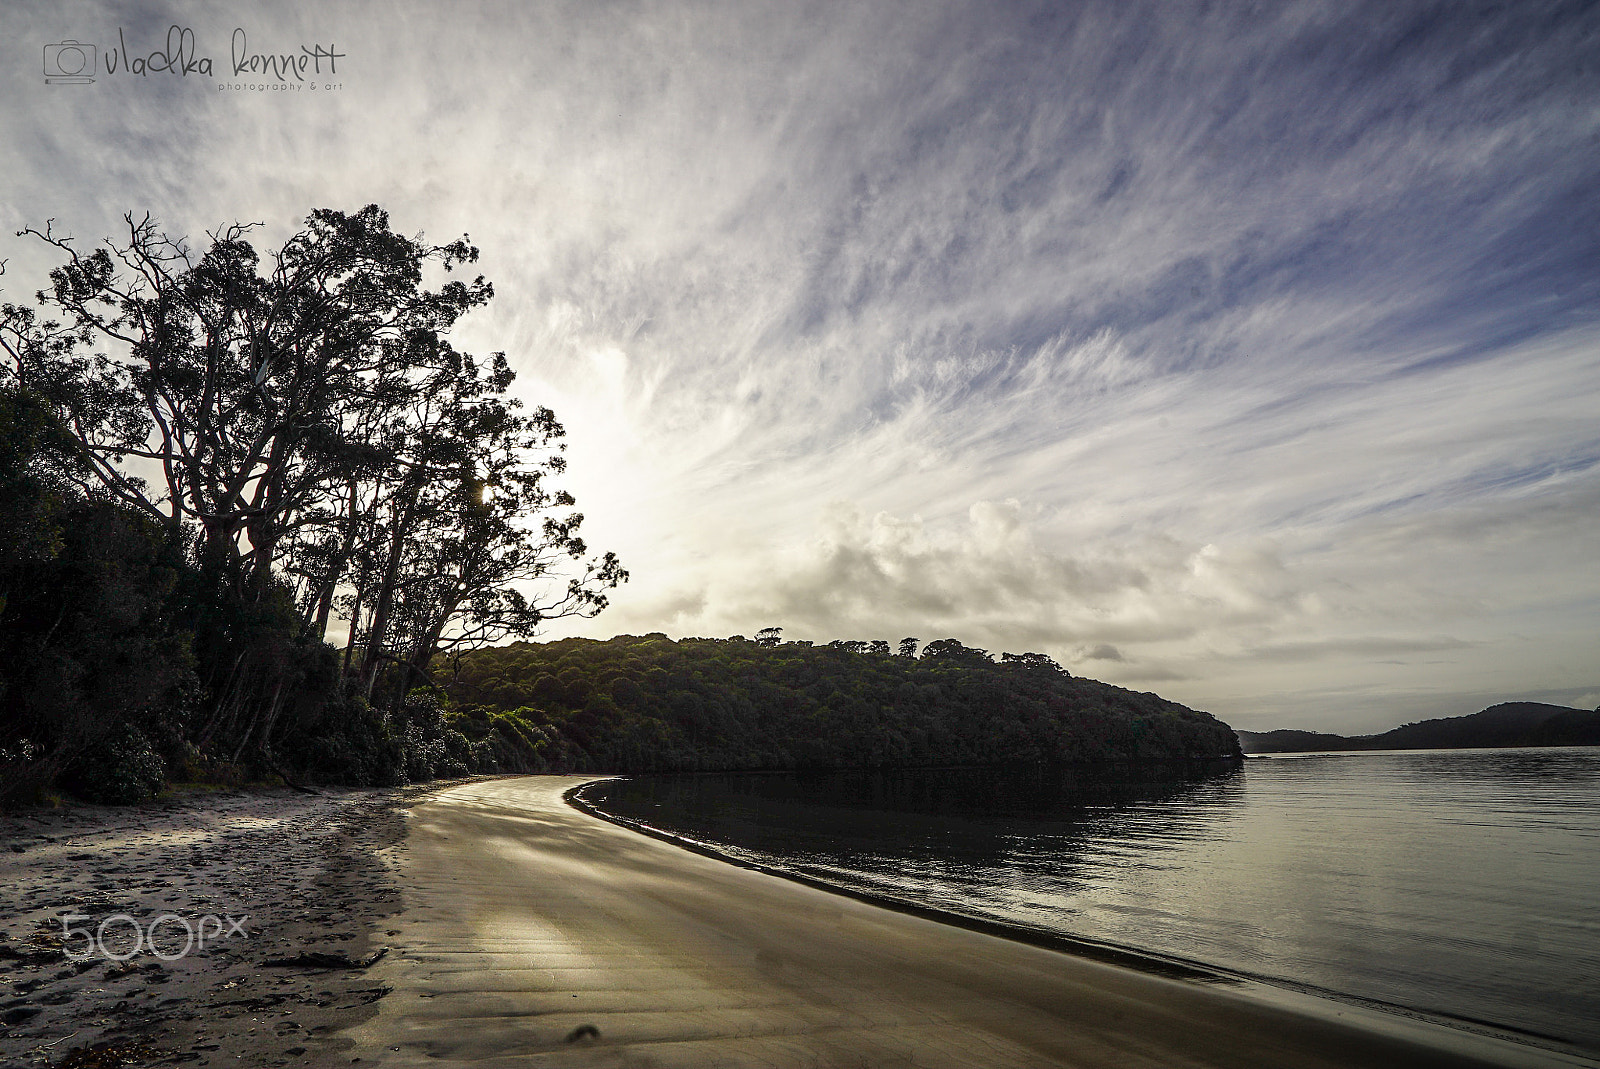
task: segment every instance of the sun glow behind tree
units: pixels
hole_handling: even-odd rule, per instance
[[[247,605],[283,604],[312,638],[324,638],[340,615],[346,620],[344,663],[367,695],[386,666],[420,679],[437,653],[533,633],[546,620],[597,613],[625,574],[614,554],[590,554],[572,495],[550,484],[565,470],[564,429],[548,407],[526,408],[507,392],[515,376],[503,352],[482,359],[455,348],[446,337],[459,318],[494,296],[483,276],[425,287],[425,266],[448,274],[478,258],[466,237],[438,247],[393,232],[382,210],[372,205],[353,214],[321,209],[263,265],[244,224],[218,229],[199,252],[160,232],[154,220],[128,215],[126,238],[86,253],[49,227],[29,232],[65,257],[42,300],[65,326],[7,305],[8,381],[48,401],[77,444],[76,482],[158,521],[173,542],[187,543],[215,598]],[[250,693],[253,652],[244,647],[215,693],[212,720],[222,720]]]

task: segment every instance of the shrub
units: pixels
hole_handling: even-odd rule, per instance
[[[88,746],[68,768],[61,784],[83,800],[103,804],[135,804],[153,799],[164,786],[166,768],[143,732],[127,723],[120,723],[100,739]]]

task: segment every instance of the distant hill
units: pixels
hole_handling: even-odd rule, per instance
[[[1264,732],[1237,731],[1243,752],[1247,754],[1260,753],[1320,752],[1345,750],[1362,748],[1361,744],[1363,740],[1334,734],[1288,729]]]
[[[1509,702],[1495,705],[1469,716],[1436,719],[1405,725],[1377,735],[1347,736],[1298,730],[1278,730],[1266,732],[1237,731],[1245,753],[1277,753],[1363,750],[1526,747],[1531,746],[1600,745],[1600,710],[1585,710],[1531,702]]]
[[[999,659],[950,639],[929,643],[919,656],[892,653],[887,643],[841,642],[825,645],[744,638],[672,640],[662,633],[600,640],[573,638],[545,643],[521,642],[466,654],[436,677],[452,702],[452,723],[473,743],[493,748],[498,768],[509,771],[573,770],[622,772],[985,766],[1238,758],[1238,742],[1231,728],[1213,717],[1155,696],[1073,676],[1043,654],[1002,655]]]

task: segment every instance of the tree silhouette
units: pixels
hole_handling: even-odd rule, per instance
[[[354,213],[317,209],[294,236],[264,257],[247,240],[258,224],[236,224],[214,231],[199,251],[129,213],[124,237],[85,254],[50,225],[23,231],[63,254],[40,301],[64,322],[41,320],[33,310],[5,305],[0,328],[11,384],[43,400],[76,446],[68,477],[83,491],[110,498],[157,521],[173,543],[190,544],[207,593],[193,615],[212,702],[207,730],[266,737],[284,702],[284,681],[271,656],[227,620],[296,618],[303,636],[320,640],[340,613],[348,623],[345,664],[367,694],[386,665],[402,669],[401,690],[441,652],[532,633],[542,621],[603,610],[607,591],[628,577],[613,554],[590,554],[572,497],[547,482],[564,470],[564,430],[549,408],[526,411],[507,391],[515,377],[503,352],[480,358],[454,348],[447,336],[461,316],[493,298],[488,281],[447,278],[479,256],[466,237],[440,246],[393,232],[383,210],[372,204]]]

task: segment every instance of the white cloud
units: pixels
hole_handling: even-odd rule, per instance
[[[1076,553],[1055,552],[1040,545],[1026,509],[1015,500],[972,504],[962,525],[941,527],[881,512],[869,518],[847,505],[833,506],[807,541],[775,546],[729,568],[714,559],[699,577],[696,597],[672,592],[659,599],[681,606],[671,624],[680,632],[717,634],[780,623],[794,638],[879,637],[916,633],[925,638],[952,637],[998,649],[1043,648],[1075,661],[1085,643],[1095,640],[1083,657],[1118,660],[1105,639],[1128,645],[1187,640],[1237,627],[1278,622],[1303,612],[1303,597],[1270,549],[1185,545],[1168,538],[1146,538],[1125,546],[1102,545]],[[652,605],[624,610],[624,615],[649,617],[658,609]]]

